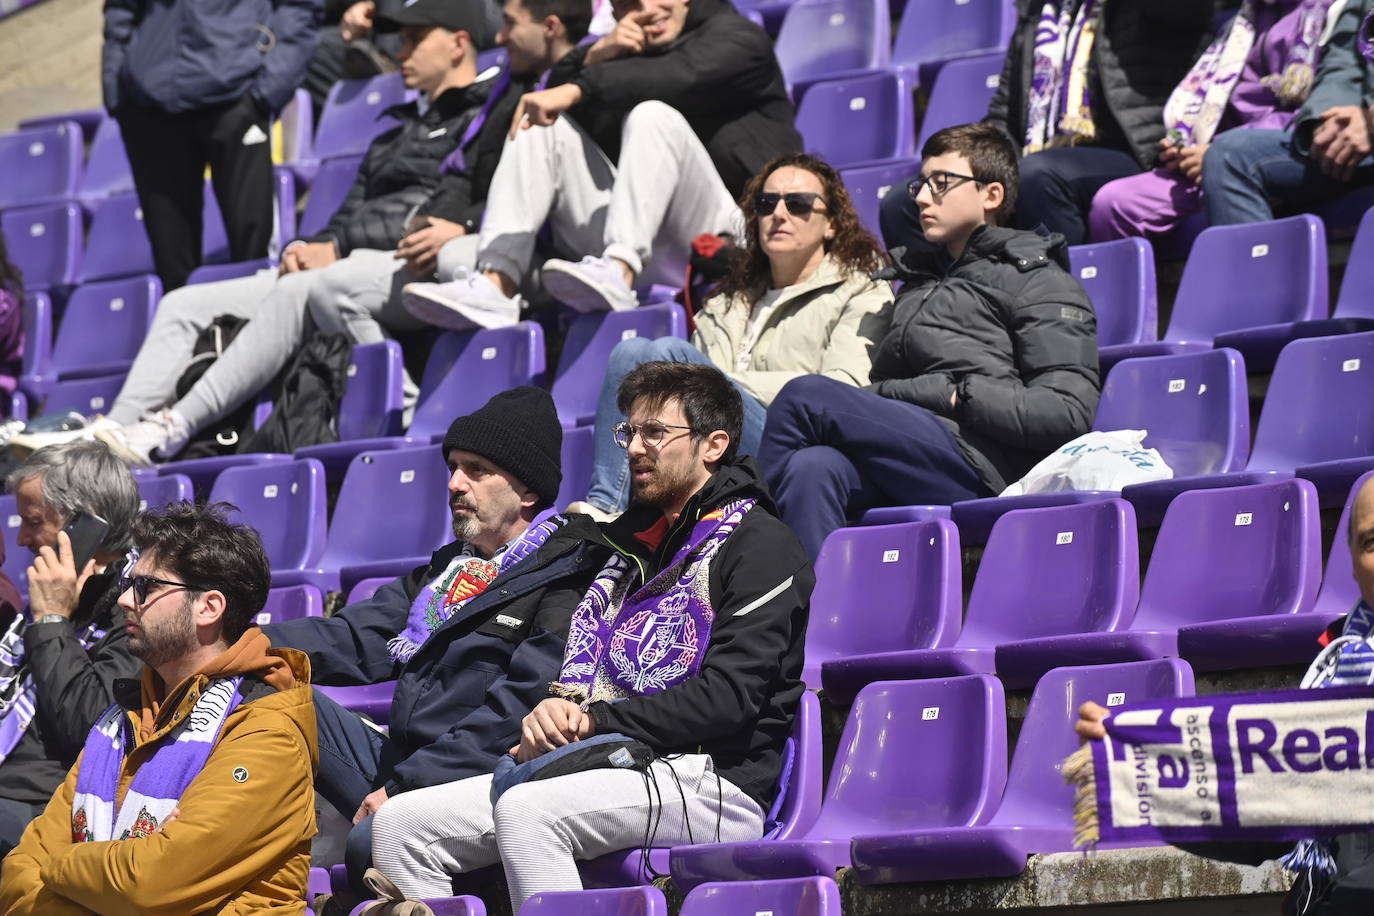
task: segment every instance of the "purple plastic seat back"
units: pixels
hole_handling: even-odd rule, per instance
[[[96,130],[87,154],[86,165],[76,190],[76,196],[88,210],[100,201],[113,194],[133,191],[134,187],[131,170],[118,122],[114,117],[103,118]]]
[[[907,0],[892,47],[892,64],[901,66],[912,67],[985,49],[990,52],[1004,50],[1010,38],[1005,14],[1006,0]],[[970,120],[981,120],[986,109],[973,116]]]
[[[337,82],[329,89],[315,132],[313,143],[315,154],[321,157],[360,156],[366,152],[370,143],[375,136],[398,125],[394,118],[380,116],[386,109],[405,101],[405,89],[400,72],[394,72],[366,79],[345,79]]]
[[[1350,515],[1355,498],[1366,481],[1374,476],[1374,470],[1359,477],[1352,486],[1343,508],[1326,564],[1321,586],[1312,609],[1314,613],[1340,615],[1349,612],[1360,597],[1359,590],[1353,577],[1350,544],[1347,535]]]
[[[28,589],[27,570],[32,563],[34,556],[28,549],[17,544],[18,531],[21,524],[21,518],[18,513],[16,497],[12,494],[0,494],[0,523],[3,523],[3,532],[5,552],[3,570],[15,584],[22,598],[27,601]]]
[[[551,390],[563,426],[583,425],[594,421],[597,402],[610,353],[620,341],[634,337],[653,339],[667,336],[686,337],[685,317],[681,306],[675,304],[641,306],[627,311],[600,312],[578,315],[569,326]]]
[[[916,681],[879,681],[864,687],[859,693],[845,723],[820,814],[805,839],[845,839],[861,833],[985,823],[1004,787],[1007,766],[1005,705],[1002,684],[990,675],[974,675]]]
[[[909,158],[913,155],[914,119],[909,86],[903,78],[892,72],[877,73],[819,81],[810,86],[798,105],[795,123],[804,140],[806,150],[820,156],[837,168],[895,158]]]
[[[269,589],[268,596],[263,608],[256,614],[254,623],[259,626],[307,617],[322,617],[324,608],[323,597],[318,588],[312,585],[304,584]]]
[[[661,890],[652,886],[635,886],[631,887],[543,893],[530,896],[520,909],[521,916],[668,916],[667,902]]]
[[[962,613],[962,580],[958,529],[950,520],[929,521],[838,529],[826,538],[815,563],[816,579],[807,631],[803,678],[810,687],[820,689],[820,664],[835,657],[886,651],[940,647],[953,643],[959,632]]]
[[[71,120],[51,125],[0,134],[0,174],[5,178],[0,183],[0,209],[26,206],[73,196],[79,183],[84,156],[84,140],[80,126]]]
[[[441,898],[420,898],[435,916],[486,916],[487,911],[481,898],[469,895]],[[376,901],[366,901],[359,904],[350,912],[350,916],[360,916],[371,908]]]
[[[340,440],[345,440],[394,435],[400,434],[403,399],[403,363],[400,345],[393,339],[354,346],[347,374],[347,381],[339,412],[338,427]]]
[[[194,501],[194,491],[192,481],[185,475],[173,473],[164,475],[150,474],[135,476],[140,496],[140,511],[160,508],[170,503],[183,500]]]
[[[0,230],[5,238],[10,260],[22,271],[25,291],[42,291],[71,286],[75,282],[82,243],[82,219],[79,207],[72,202],[8,209],[0,214]]]
[[[905,159],[876,165],[843,170],[842,177],[863,226],[876,237],[880,237],[880,224],[879,217],[881,200],[894,188],[905,187],[906,182],[919,173],[919,160]]]
[[[51,367],[51,354],[53,330],[53,305],[49,293],[26,291],[24,301],[24,350],[21,362],[20,387],[31,394],[40,394],[50,386],[55,377]]]
[[[69,299],[52,348],[52,368],[59,378],[74,377],[127,371],[145,338],[162,293],[160,280],[150,275],[140,275],[124,279],[88,284],[78,287]]]
[[[1374,208],[1369,208],[1361,219],[1353,242],[1333,313],[1333,318],[1348,318],[1353,317],[1374,318],[1374,297],[1369,294],[1374,288]]]
[[[326,527],[327,498],[323,465],[315,459],[306,458],[290,461],[232,467],[222,471],[216,479],[209,496],[210,503],[225,501],[237,506],[239,518],[259,531],[272,568],[276,570],[301,569],[313,566],[324,551]]]
[[[371,598],[379,588],[395,580],[385,577],[376,577],[359,580],[350,590],[347,597],[346,604],[351,604]]]
[[[1149,242],[1139,238],[1127,238],[1102,243],[1074,246],[1068,249],[1072,272],[1091,299],[1096,316],[1099,347],[1157,340],[1157,298],[1154,256]]]
[[[1254,446],[1247,466],[1248,470],[1292,470],[1298,465],[1374,454],[1374,400],[1369,397],[1374,377],[1374,332],[1294,340],[1283,348],[1276,363],[1257,427]]]
[[[83,283],[125,276],[154,273],[155,269],[150,243],[143,222],[142,210],[136,194],[131,191],[112,193],[95,209],[87,239],[86,248],[78,279]]]
[[[125,374],[121,374],[69,380],[58,382],[48,394],[40,415],[58,414],[67,411],[74,411],[88,417],[107,412],[123,385]]]
[[[1325,229],[1321,221],[1310,213],[1266,222],[1208,227],[1194,242],[1183,273],[1165,340],[1208,342],[1219,333],[1243,328],[1327,317],[1328,281]]]
[[[1278,482],[1240,487],[1184,491],[1171,502],[1163,520],[1142,589],[1132,629],[1170,629],[1230,618],[1297,613],[1311,609],[1321,580],[1321,544],[1316,490],[1310,482],[1295,478]]]
[[[681,916],[714,916],[725,913],[775,913],[790,916],[841,916],[841,903],[838,888],[834,880],[827,877],[814,876],[805,878],[752,881],[715,882],[699,885],[686,896],[680,911]]]
[[[412,438],[423,439],[442,436],[455,418],[476,410],[497,393],[533,383],[544,371],[545,352],[543,331],[539,324],[526,321],[510,327],[442,334],[432,350],[421,381],[419,401],[408,433]]]
[[[451,518],[446,495],[447,471],[439,446],[425,446],[414,448],[365,452],[353,459],[343,480],[329,528],[327,545],[318,565],[327,569],[392,558],[427,556],[451,539]]]
[[[967,616],[955,645],[972,648],[1053,635],[1113,630],[1128,621],[1137,601],[1139,588],[1138,549],[1134,508],[1122,499],[1108,499],[1097,502],[1011,511],[1001,516],[993,526],[969,600]]]
[[[595,428],[591,426],[564,428],[561,455],[562,482],[554,506],[564,507],[572,502],[586,499],[592,472]]]
[[[775,52],[784,77],[789,84],[845,71],[885,68],[888,62],[891,42],[888,0],[798,0],[787,9],[775,46]]]
[[[343,202],[356,178],[362,159],[361,154],[342,156],[333,155],[322,161],[310,189],[305,208],[300,220],[298,230],[301,237],[308,237],[322,231]]]
[[[1236,350],[1225,348],[1183,354],[1123,360],[1112,367],[1104,384],[1093,428],[1099,430],[1146,429],[1145,446],[1158,449],[1176,477],[1238,471],[1245,467],[1249,440],[1248,390],[1243,359]]]
[[[949,61],[943,65],[935,78],[921,123],[915,150],[918,154],[930,136],[943,128],[979,121],[984,117],[997,86],[1005,54],[998,52]]]

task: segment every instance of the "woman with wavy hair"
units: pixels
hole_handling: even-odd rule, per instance
[[[598,404],[594,466],[588,500],[568,507],[601,518],[624,510],[629,502],[629,470],[624,450],[615,443],[614,426],[625,419],[616,402],[620,381],[632,368],[649,361],[687,361],[714,365],[729,376],[744,396],[744,421],[740,454],[755,454],[769,403],[785,383],[804,374],[819,374],[857,387],[868,384],[872,349],[887,331],[892,293],[888,284],[869,277],[885,263],[878,241],[863,228],[839,174],[826,162],[805,154],[786,154],[771,161],[748,182],[739,202],[746,219],[744,255],[695,317],[697,327],[690,342],[676,338],[624,340],[612,351]]]

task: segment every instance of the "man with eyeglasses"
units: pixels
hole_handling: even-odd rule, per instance
[[[561,670],[545,698],[525,718],[521,735],[497,774],[516,762],[537,761],[552,751],[592,739],[626,741],[653,760],[633,769],[605,763],[561,768],[561,774],[514,784],[494,801],[492,774],[401,795],[379,812],[374,830],[374,854],[380,871],[411,898],[449,894],[453,874],[503,862],[514,913],[531,894],[581,888],[576,861],[631,847],[759,839],[777,790],[784,749],[804,686],[799,678],[814,571],[794,536],[778,520],[750,459],[734,456],[743,416],[739,393],[721,371],[701,364],[655,361],[641,365],[626,375],[618,395],[629,419],[614,431],[632,469],[634,504],[621,518],[600,528],[613,550],[574,615]]]
[[[308,661],[298,650],[272,648],[267,635],[252,625],[268,594],[271,568],[256,530],[231,521],[227,504],[197,507],[182,501],[135,518],[131,534],[137,560],[121,580],[119,601],[130,652],[144,663],[141,678],[116,681],[113,702],[88,730],[78,762],[4,864],[0,910],[10,916],[74,916],[92,913],[303,912],[315,820],[313,778],[318,752]]]

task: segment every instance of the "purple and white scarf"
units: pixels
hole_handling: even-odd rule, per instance
[[[612,555],[573,614],[560,677],[551,687],[552,693],[585,705],[598,701],[645,695],[663,691],[697,674],[710,639],[715,613],[709,597],[709,572],[712,559],[757,501],[744,497],[702,516],[668,565],[649,582],[629,593],[640,577],[636,562],[618,552]]]
[[[1245,0],[1224,34],[1218,37],[1202,54],[1184,79],[1171,93],[1164,108],[1164,121],[1169,137],[1185,147],[1209,143],[1226,109],[1232,92],[1242,73],[1256,38],[1255,15],[1256,0]]]
[[[1100,4],[1095,0],[1048,0],[1042,7],[1035,34],[1031,80],[1027,104],[1027,124],[1022,153],[1028,154],[1053,146],[1073,144],[1093,140],[1095,133],[1088,82],[1089,65],[1100,17]]]
[[[466,545],[437,578],[422,589],[412,604],[405,629],[388,642],[388,650],[392,657],[402,663],[408,662],[430,636],[471,600],[479,595],[504,571],[512,568],[541,547],[551,534],[565,523],[564,518],[549,511],[539,515],[523,534],[490,560],[477,557],[470,545]]]
[[[182,795],[203,769],[217,741],[225,721],[241,701],[240,687],[243,676],[213,680],[200,694],[186,718],[158,741],[158,747],[137,771],[116,810],[116,795],[125,757],[134,747],[133,726],[127,712],[116,703],[105,711],[88,734],[77,775],[72,814],[72,838],[74,843],[145,837],[154,834],[178,804]]]
[[[23,636],[30,624],[26,613],[19,612],[0,637],[0,762],[4,761],[17,745],[34,717],[36,708],[37,688],[27,663]],[[78,632],[77,637],[83,649],[89,651],[92,646],[106,635],[106,631],[93,622]]]
[[[1303,0],[1300,9],[1300,24],[1289,50],[1288,57],[1280,73],[1264,76],[1261,82],[1275,93],[1284,109],[1296,109],[1306,100],[1314,84],[1322,44],[1327,35],[1327,27],[1334,0]]]

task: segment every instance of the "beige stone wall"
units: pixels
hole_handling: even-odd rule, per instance
[[[62,111],[99,107],[101,102],[99,69],[102,25],[102,0],[46,0],[0,20],[0,131],[12,130],[23,118]]]

